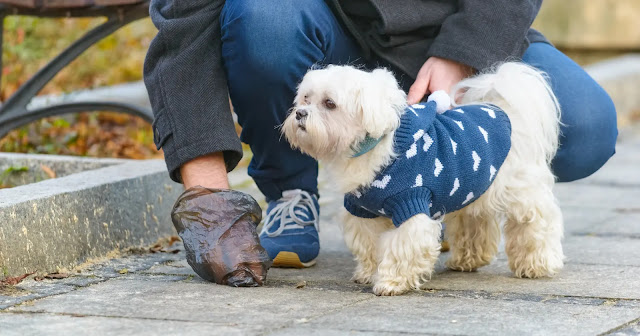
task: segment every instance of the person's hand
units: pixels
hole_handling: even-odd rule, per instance
[[[474,69],[469,66],[451,60],[440,58],[434,56],[429,58],[422,67],[419,72],[416,80],[409,90],[407,100],[410,105],[415,104],[420,102],[425,95],[440,90],[445,90],[448,94],[453,86],[463,79],[473,74]]]

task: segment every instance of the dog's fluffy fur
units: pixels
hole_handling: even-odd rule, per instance
[[[503,222],[509,266],[517,277],[535,278],[553,275],[563,267],[563,255],[561,241],[563,234],[562,214],[552,192],[555,178],[549,167],[558,146],[560,108],[542,72],[520,63],[504,63],[493,71],[463,80],[453,89],[454,105],[491,103],[503,109],[509,117],[512,125],[512,146],[492,185],[479,199],[462,209],[445,215],[446,233],[451,246],[451,255],[446,264],[452,270],[471,271],[488,264],[497,253],[500,236],[499,223]],[[370,185],[378,172],[394,159],[393,139],[406,105],[406,96],[391,73],[383,68],[368,72],[347,66],[330,66],[326,68],[308,72],[299,86],[292,112],[283,124],[283,132],[291,145],[321,161],[331,170],[342,192],[347,193]],[[374,283],[374,292],[379,295],[397,295],[412,289],[420,289],[430,277],[439,254],[441,222],[424,215],[415,215],[396,229],[388,218],[366,219],[355,217],[344,211],[343,230],[346,242],[358,263],[353,279],[360,283]],[[375,138],[385,136],[373,150],[353,159],[354,147],[368,135]]]

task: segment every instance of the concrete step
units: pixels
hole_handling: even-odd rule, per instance
[[[0,165],[22,165],[37,167],[44,165],[59,173],[60,177],[0,190],[0,279],[32,272],[47,273],[69,269],[90,259],[103,257],[112,252],[131,247],[149,246],[160,238],[176,234],[170,219],[170,211],[182,188],[169,179],[164,162],[157,160],[134,161],[130,160],[92,159],[69,157],[54,157],[46,155],[0,154]],[[20,173],[30,173],[28,169]]]

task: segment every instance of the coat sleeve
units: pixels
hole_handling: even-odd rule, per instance
[[[472,67],[480,71],[497,63],[512,59],[520,59],[528,47],[527,34],[542,4],[542,0],[458,0],[458,11],[445,20],[438,35],[429,49],[428,56],[434,56],[454,60]]]
[[[222,64],[220,16],[225,0],[151,0],[150,16],[158,31],[148,50],[144,68],[144,79],[150,98],[154,114],[153,133],[156,146],[163,149],[168,170],[173,180],[180,182],[179,169],[181,165],[195,158],[214,152],[223,152],[227,168],[230,172],[242,157],[242,148],[236,132],[229,104],[227,82]]]

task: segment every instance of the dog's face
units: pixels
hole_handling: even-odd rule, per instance
[[[385,69],[377,69],[370,73],[347,66],[328,66],[327,68],[309,71],[301,82],[290,114],[284,122],[282,131],[292,146],[320,160],[351,157],[354,153],[353,148],[368,135],[374,138],[381,137],[398,127],[400,116],[406,104],[406,95],[399,87],[393,75]]]

